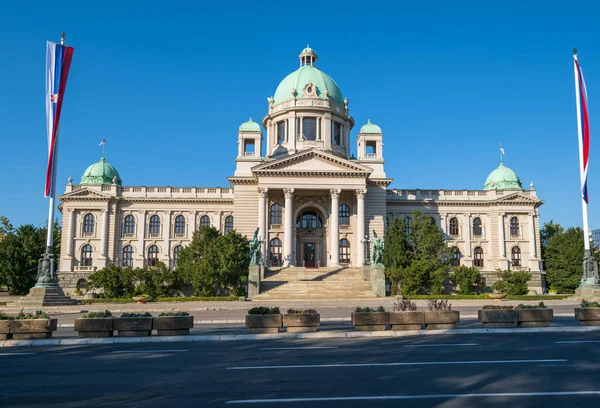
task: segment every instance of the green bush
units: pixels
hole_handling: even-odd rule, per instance
[[[23,313],[23,311],[22,311],[13,319],[17,320],[21,320],[42,319],[48,319],[49,315],[45,312],[39,310],[34,313]]]
[[[152,317],[152,314],[148,312],[136,312],[138,313],[132,312],[126,312],[121,315],[122,318],[129,318],[148,317]]]
[[[93,273],[87,278],[87,285],[88,289],[103,289],[103,293],[99,294],[99,297],[114,298],[130,297],[134,295],[135,291],[135,275],[133,269],[129,267],[125,268],[109,265],[109,266]]]
[[[545,309],[547,308],[543,302],[540,302],[536,305],[529,305],[519,304],[515,309],[519,310],[528,309]]]
[[[358,313],[366,313],[381,312],[385,312],[385,308],[381,305],[376,308],[366,307],[356,307],[355,312]]]
[[[174,317],[189,316],[189,313],[184,311],[172,311],[168,312],[163,312],[159,314],[159,317]]]
[[[583,308],[596,308],[600,307],[600,303],[596,301],[590,301],[582,300],[580,304],[580,307]]]
[[[287,314],[315,314],[318,312],[314,309],[288,309]]]
[[[250,314],[280,314],[280,311],[278,307],[268,308],[270,307],[265,307],[259,306],[261,307],[256,307],[249,309],[247,313]]]
[[[498,270],[497,275],[500,279],[491,286],[493,290],[509,295],[525,295],[528,291],[527,283],[531,278],[531,273],[524,271],[514,271],[508,270],[502,271]]]
[[[7,315],[3,313],[0,313],[0,320],[14,320],[14,317],[12,316]]]
[[[459,267],[454,268],[450,276],[450,280],[455,284],[459,286],[459,293],[465,295],[472,294],[473,292],[472,288],[481,281],[481,276],[478,270],[474,267],[459,266]]]
[[[108,310],[104,310],[106,311],[96,311],[88,312],[88,313],[81,316],[81,318],[87,319],[88,318],[107,318],[112,317],[112,313]]]

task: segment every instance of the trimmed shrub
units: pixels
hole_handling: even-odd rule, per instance
[[[260,306],[261,307],[256,307],[249,309],[247,313],[250,314],[280,314],[280,310],[277,306],[272,308]]]
[[[596,308],[600,307],[600,303],[596,301],[590,301],[582,300],[580,304],[580,307],[583,308]]]
[[[528,290],[527,283],[531,278],[531,273],[524,271],[514,271],[508,270],[502,271],[498,270],[497,274],[500,279],[492,285],[492,289],[508,295],[522,295],[527,294]]]
[[[314,309],[288,309],[287,314],[314,314],[318,312]]]
[[[126,312],[121,315],[122,318],[129,318],[148,317],[152,317],[152,314],[148,312],[142,312],[136,313],[130,312]]]
[[[385,308],[381,305],[376,308],[366,307],[356,307],[355,312],[358,313],[366,313],[381,312],[385,312]]]
[[[107,318],[112,317],[112,313],[108,310],[104,310],[106,311],[96,311],[88,312],[88,313],[81,316],[81,318],[87,319],[88,318]]]
[[[545,309],[547,308],[543,302],[540,302],[536,305],[529,305],[519,304],[515,309],[519,310],[528,309]]]
[[[450,280],[455,284],[459,286],[459,293],[464,295],[473,294],[473,287],[481,281],[481,276],[478,270],[474,267],[458,266],[452,272],[450,276]]]
[[[163,312],[159,314],[159,317],[174,317],[189,316],[189,313],[184,311],[172,311],[168,312]]]

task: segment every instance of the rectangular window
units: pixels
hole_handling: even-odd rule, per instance
[[[367,141],[366,144],[366,158],[371,159],[377,158],[376,157],[376,142],[372,141]]]
[[[244,145],[244,156],[247,157],[254,157],[255,155],[255,145],[254,140],[245,140]]]
[[[303,137],[301,137],[305,140],[316,140],[317,136],[317,119],[315,118],[304,118],[303,121]]]
[[[279,144],[283,144],[286,140],[286,126],[285,120],[281,122],[277,123],[277,143]]]
[[[338,122],[333,122],[332,137],[332,143],[336,145],[340,145],[341,143],[341,124],[337,123]]]

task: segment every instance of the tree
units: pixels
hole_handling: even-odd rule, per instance
[[[0,216],[0,240],[6,235],[7,235],[14,232],[14,229],[12,225],[8,219],[4,216]]]
[[[555,223],[552,219],[550,222],[546,222],[540,231],[541,256],[545,260],[545,250],[547,246],[548,240],[558,233],[564,232],[564,228],[559,224]]]
[[[245,287],[248,275],[250,259],[248,255],[249,253],[249,240],[234,230],[226,234],[219,237],[220,242],[219,249],[220,258],[219,267],[219,275],[222,285],[227,288],[230,288],[234,295],[239,296],[243,296],[247,293]]]
[[[410,246],[407,237],[407,231],[405,222],[398,218],[394,218],[386,230],[384,238],[383,261],[385,268],[386,277],[391,281],[392,295],[396,295],[398,290],[398,286],[402,272],[406,268],[410,265]]]
[[[575,289],[579,286],[583,272],[584,238],[583,230],[579,227],[572,227],[564,231],[558,231],[552,237],[548,239],[545,254],[546,278],[549,284],[557,289],[560,293],[573,293]]]
[[[454,268],[450,276],[451,281],[459,286],[459,293],[464,295],[468,295],[473,293],[472,288],[481,281],[481,276],[477,268],[473,267],[459,266]]]

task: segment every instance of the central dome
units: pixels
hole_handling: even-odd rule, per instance
[[[273,99],[273,104],[278,104],[295,98],[291,91],[295,90],[295,96],[301,99],[304,95],[304,89],[308,83],[312,83],[316,90],[316,96],[321,99],[329,99],[341,105],[344,105],[344,98],[340,89],[336,83],[330,76],[316,68],[314,64],[317,58],[316,54],[311,48],[307,47],[300,53],[301,67],[288,75],[283,79],[277,88]],[[325,91],[327,91],[327,98],[325,92]]]
[[[509,168],[500,163],[499,167],[492,172],[488,177],[486,181],[484,186],[484,190],[522,190],[522,185],[521,181],[515,172]]]
[[[107,162],[103,156],[100,161],[89,166],[85,171],[81,179],[81,184],[112,184],[114,183],[120,186],[122,182],[118,172],[114,167]]]

